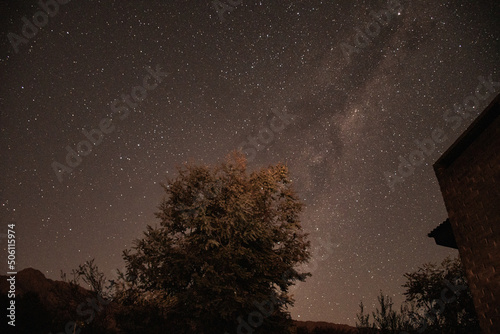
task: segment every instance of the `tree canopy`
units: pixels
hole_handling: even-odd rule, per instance
[[[392,309],[393,304],[391,298],[386,296],[381,291],[378,300],[380,307],[372,312],[373,322],[370,321],[370,315],[364,312],[364,305],[360,302],[360,312],[357,316],[357,326],[361,332],[372,333],[458,333],[480,333],[478,319],[473,305],[472,298],[462,265],[459,259],[446,258],[440,265],[429,263],[424,264],[415,271],[404,275],[407,281],[403,286],[406,290],[404,294],[407,299],[398,312]]]
[[[479,323],[466,277],[461,261],[457,258],[453,260],[447,257],[440,265],[429,263],[425,264],[416,271],[405,274],[407,281],[403,286],[406,290],[405,294],[407,302],[413,303],[419,312],[414,315],[414,321],[419,329],[427,328],[429,332],[435,331],[445,333],[479,333]]]
[[[129,297],[135,303],[147,303],[158,308],[169,324],[175,324],[177,333],[186,332],[211,333],[236,332],[237,328],[258,332],[267,331],[285,326],[288,306],[294,304],[288,288],[297,281],[304,281],[310,273],[298,272],[297,265],[307,262],[310,256],[307,235],[303,232],[299,216],[303,207],[292,187],[287,167],[280,163],[248,174],[245,157],[241,153],[235,152],[218,166],[207,166],[190,163],[178,169],[178,176],[162,184],[166,195],[155,216],[159,219],[159,226],[148,226],[142,238],[137,240],[132,248],[124,252],[127,280],[130,284]]]

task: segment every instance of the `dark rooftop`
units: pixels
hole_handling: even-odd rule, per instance
[[[434,170],[436,170],[450,166],[453,161],[465,151],[471,144],[500,114],[500,93],[489,105],[473,122],[466,130],[434,164]]]

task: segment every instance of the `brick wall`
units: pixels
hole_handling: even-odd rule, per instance
[[[498,97],[497,102],[490,105],[489,118],[478,125],[472,131],[468,130],[469,136],[465,133],[443,156],[434,166],[459,250],[460,256],[466,271],[476,310],[478,314],[482,330],[486,333],[500,333],[500,175],[500,116],[500,106]]]

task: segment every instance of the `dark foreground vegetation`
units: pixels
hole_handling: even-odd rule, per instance
[[[405,274],[407,281],[403,286],[406,290],[404,293],[406,300],[399,310],[395,309],[391,298],[380,292],[378,299],[378,307],[370,314],[365,312],[365,307],[361,301],[360,306],[360,311],[357,315],[357,326],[361,333],[388,333],[469,334],[481,333],[477,316],[474,307],[472,298],[462,265],[459,259],[452,260],[447,258],[440,265],[429,263],[424,265],[414,272]]]
[[[19,289],[16,298],[16,327],[14,332],[2,321],[1,333],[51,334],[68,333],[89,333],[102,334],[135,333],[151,334],[162,333],[180,333],[172,326],[166,326],[155,309],[145,308],[134,313],[132,309],[124,307],[115,301],[99,296],[96,292],[84,289],[73,283],[73,279],[65,281],[56,281],[45,278],[40,271],[29,268],[18,273],[17,282]],[[346,334],[357,333],[357,329],[351,326],[320,322],[291,321],[289,331],[281,333],[314,334]],[[6,276],[0,276],[0,297],[2,308],[8,302],[7,293]],[[90,268],[88,264],[95,268],[91,260],[81,268]],[[239,333],[236,327],[231,333]],[[248,333],[242,328],[240,333]],[[210,333],[225,334],[215,331]]]

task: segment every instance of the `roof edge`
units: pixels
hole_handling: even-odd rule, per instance
[[[500,92],[483,111],[476,118],[462,134],[457,139],[441,156],[433,165],[435,172],[439,169],[446,168],[452,164],[474,141],[500,114]]]

